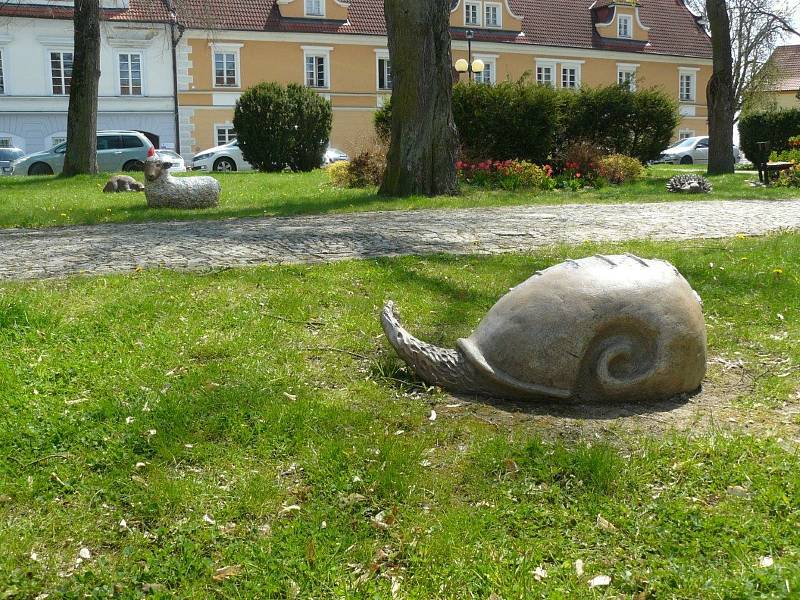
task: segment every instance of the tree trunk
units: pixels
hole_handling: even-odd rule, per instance
[[[733,65],[730,20],[725,0],[706,0],[706,10],[711,32],[713,68],[707,89],[707,102],[709,114],[709,150],[707,171],[709,175],[730,173],[734,173],[733,140],[733,133],[735,114],[735,96],[733,80]]]
[[[100,15],[99,0],[75,0],[74,17],[74,47],[67,122],[67,146],[64,163],[63,175],[92,174],[97,172],[96,150],[98,99],[98,88],[100,73]]]
[[[380,194],[395,196],[452,194],[457,192],[455,165],[457,149],[457,133],[452,114],[452,63],[449,24],[451,0],[384,0],[388,39],[393,78],[391,143],[387,159],[387,166]]]

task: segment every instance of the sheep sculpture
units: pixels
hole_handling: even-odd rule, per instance
[[[103,189],[104,193],[137,192],[144,191],[144,185],[130,176],[120,175],[114,175],[107,182]]]
[[[173,164],[155,157],[146,159],[144,168],[145,184],[145,194],[148,206],[152,208],[171,208],[188,209],[213,207],[219,205],[220,185],[217,180],[209,176],[202,176],[179,178],[172,177],[168,170]]]

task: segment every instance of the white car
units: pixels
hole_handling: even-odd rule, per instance
[[[688,164],[707,164],[708,160],[709,142],[708,136],[696,136],[683,139],[665,150],[653,163]],[[733,145],[734,161],[738,164],[740,157],[740,152],[738,147]]]
[[[335,148],[329,147],[326,151],[323,157],[323,166],[327,166],[336,162],[345,161],[349,161],[350,159],[348,155],[344,152]]]
[[[196,154],[192,160],[192,169],[195,170],[225,172],[240,171],[249,171],[253,170],[252,165],[245,160],[238,145],[238,140],[234,140],[226,144],[205,150]]]
[[[156,151],[156,153],[162,161],[170,162],[172,165],[169,170],[171,173],[186,172],[187,170],[184,159],[177,153],[171,150],[160,149]]]

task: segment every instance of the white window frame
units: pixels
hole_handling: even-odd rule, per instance
[[[45,138],[46,144],[45,142],[46,149],[53,148],[61,143],[66,142],[67,136],[67,131],[58,131],[60,132],[55,132],[49,135]]]
[[[624,39],[632,39],[633,35],[633,17],[630,15],[619,15],[617,18],[617,37]],[[624,22],[626,25],[626,35],[623,35],[622,27]]]
[[[489,77],[489,81],[483,81],[485,71],[480,73],[475,73],[475,82],[492,85],[496,84],[497,78],[497,59],[500,55],[488,54],[473,54],[473,60],[482,60],[485,66],[490,66]]]
[[[237,89],[241,88],[241,52],[242,44],[228,44],[210,43],[211,53],[211,83],[213,89]],[[216,73],[216,54],[234,54],[234,71],[235,81],[234,85],[221,85],[217,84]]]
[[[380,83],[381,77],[381,60],[389,61],[389,68],[390,78],[393,84],[393,74],[391,71],[391,67],[389,51],[386,49],[375,49],[376,57],[376,90],[381,92],[390,91],[393,87],[381,87]]]
[[[8,94],[7,75],[6,64],[5,66],[4,60],[5,56],[4,52],[4,48],[0,47],[0,96]]]
[[[535,66],[536,83],[541,84],[545,84],[544,78],[539,78],[539,69],[550,69],[550,81],[546,83],[555,88],[558,84],[557,79],[558,71],[557,66],[555,61],[543,61],[537,60]],[[543,70],[542,75],[545,74]]]
[[[326,15],[326,0],[303,0],[304,4],[304,16],[312,18],[324,18]],[[315,2],[319,2],[320,8],[320,13],[313,13],[308,11],[309,6],[309,2]]]
[[[333,49],[332,47],[306,46],[302,46],[303,54],[303,61],[302,65],[303,71],[303,81],[305,86],[317,90],[329,90],[331,87],[331,64],[330,55]],[[309,58],[323,58],[325,86],[312,86],[308,85],[307,62]]]
[[[74,65],[74,48],[49,48],[46,52],[47,62],[46,60],[47,78],[50,84],[50,94],[53,96],[58,96],[60,97],[69,96],[69,92],[66,88],[66,78],[64,75],[64,62],[63,55],[67,53],[71,54],[73,58],[73,67]],[[52,69],[52,54],[59,54],[60,56],[62,75],[62,86],[64,89],[63,93],[56,93],[54,83]],[[71,72],[70,74],[70,83],[71,81]]]
[[[697,96],[697,74],[700,69],[699,68],[679,67],[679,75],[678,79],[679,83],[678,90],[678,96],[679,102],[686,103],[695,103]],[[687,99],[683,95],[683,78],[685,77],[691,77],[690,82],[690,95]]]
[[[636,77],[639,64],[621,63],[617,63],[617,83],[621,86],[624,82],[624,75],[630,75],[630,82],[629,87],[631,91],[636,91]]]
[[[562,88],[569,89],[577,89],[581,87],[581,62],[571,62],[565,61],[560,63],[559,74],[559,84]],[[564,71],[567,69],[575,69],[575,86],[564,86]]]
[[[236,139],[236,136],[230,137],[230,131],[233,130],[235,131],[234,127],[232,123],[218,123],[214,125],[214,131],[213,129],[214,137],[214,141],[216,146],[227,144]],[[219,132],[222,129],[229,131],[225,134],[226,142],[220,143]]]
[[[465,0],[464,5],[464,22],[465,26],[470,27],[481,27],[483,22],[483,9],[482,2],[478,1],[470,0]],[[472,22],[468,21],[467,16],[467,6],[475,7],[477,12],[477,22]]]
[[[146,96],[145,81],[145,52],[142,50],[132,49],[130,50],[119,51],[115,53],[116,61],[118,95],[122,97],[139,97]],[[140,76],[141,80],[140,85],[141,90],[139,94],[122,94],[122,84],[120,60],[123,55],[131,56],[132,55],[138,55],[140,63]]]
[[[682,128],[679,130],[678,137],[678,141],[682,141],[683,140],[691,137],[695,137],[695,131],[690,129]]]
[[[484,27],[496,29],[501,29],[503,26],[503,15],[502,4],[498,2],[483,2],[483,15]],[[488,20],[486,16],[487,9],[489,9],[493,7],[496,11],[497,19],[497,23],[490,25]]]

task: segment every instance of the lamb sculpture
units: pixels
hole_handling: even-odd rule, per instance
[[[383,329],[396,352],[426,382],[454,392],[526,399],[530,398],[579,399],[591,402],[642,402],[668,399],[700,388],[706,369],[706,332],[700,300],[683,276],[670,263],[627,255],[599,256],[566,261],[539,272],[507,293],[489,311],[470,337],[458,340],[455,349],[445,349],[420,341],[403,328],[397,319],[392,302],[387,302],[382,314]]]
[[[172,177],[168,171],[172,163],[154,157],[146,159],[144,167],[145,187],[145,194],[148,206],[152,208],[173,208],[188,209],[213,207],[219,205],[220,185],[216,179],[208,176],[202,176],[179,178]]]
[[[144,185],[133,178],[125,175],[114,175],[108,180],[103,189],[104,193],[137,192],[144,191]]]

